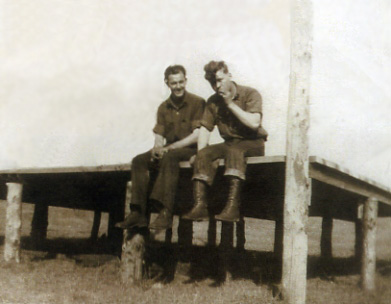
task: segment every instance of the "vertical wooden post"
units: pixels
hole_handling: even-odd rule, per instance
[[[323,215],[322,223],[321,242],[320,246],[321,250],[321,258],[323,261],[327,261],[331,259],[332,257],[332,238],[333,220],[332,216],[328,213],[327,213]]]
[[[221,224],[221,238],[219,248],[219,278],[222,282],[226,281],[227,282],[231,281],[232,277],[232,272],[230,267],[233,251],[233,241],[234,223],[226,222],[222,221]]]
[[[306,295],[306,282],[308,242],[306,229],[308,217],[308,206],[310,202],[310,190],[308,151],[309,105],[309,98],[311,70],[312,14],[312,0],[292,0],[291,15],[291,66],[289,100],[287,131],[285,195],[284,206],[283,266],[282,275],[282,294],[287,303],[305,303]]]
[[[21,225],[22,224],[21,217],[21,209],[22,193],[23,185],[19,183],[7,183],[7,201],[6,222],[5,241],[4,254],[4,258],[7,263],[14,259],[18,264],[20,261],[20,247]]]
[[[93,223],[91,230],[90,239],[92,241],[96,241],[98,238],[99,231],[101,220],[101,216],[102,214],[100,210],[94,210],[94,214]]]
[[[37,248],[41,247],[47,235],[48,219],[48,214],[49,208],[47,204],[45,203],[39,203],[37,202],[34,207],[34,211],[33,218],[31,224],[31,230],[30,235],[34,247]]]
[[[354,255],[356,265],[361,265],[363,248],[363,226],[362,224],[363,218],[364,200],[360,199],[357,206],[357,217],[355,221],[355,257]]]
[[[135,228],[133,229],[127,229],[124,234],[122,249],[121,260],[121,279],[124,284],[133,283],[143,280],[144,261],[145,249],[146,245],[147,233],[147,229]],[[127,209],[131,200],[131,190],[132,186],[131,182],[128,182],[126,192],[125,209],[124,213],[127,214]]]
[[[375,291],[375,283],[376,261],[376,226],[378,210],[378,203],[376,199],[371,197],[364,203],[363,222],[363,247],[362,266],[361,270],[362,274],[362,283],[364,290],[369,291]]]

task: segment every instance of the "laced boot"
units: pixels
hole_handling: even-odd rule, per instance
[[[141,214],[141,212],[137,209],[133,209],[130,214],[128,214],[124,220],[124,221],[116,223],[115,227],[123,229],[128,229],[133,227],[137,227],[141,228],[143,227],[147,227],[147,220],[145,216]]]
[[[220,221],[235,222],[241,221],[240,220],[240,198],[241,184],[241,180],[238,178],[234,177],[230,179],[230,184],[227,204],[221,213],[215,216],[215,219]]]
[[[172,212],[166,208],[164,207],[159,213],[157,217],[154,222],[152,222],[149,226],[150,229],[159,230],[164,230],[172,228],[173,218]]]
[[[207,209],[206,193],[206,189],[207,187],[206,183],[198,180],[195,180],[193,186],[193,190],[194,200],[195,204],[191,211],[190,211],[181,217],[184,219],[196,221],[205,221],[209,220],[209,213]]]

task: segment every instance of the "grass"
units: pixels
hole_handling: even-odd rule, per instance
[[[246,224],[246,252],[235,255],[231,263],[232,280],[219,285],[218,255],[204,246],[206,242],[206,224],[195,224],[194,241],[196,245],[191,252],[184,253],[175,244],[170,251],[161,246],[155,246],[150,252],[151,267],[150,272],[151,278],[136,286],[126,286],[120,282],[120,260],[112,250],[105,236],[107,225],[107,216],[103,216],[99,240],[93,244],[88,240],[93,216],[92,212],[51,207],[49,214],[48,240],[40,251],[32,248],[29,237],[33,206],[23,203],[22,254],[20,264],[6,263],[0,258],[0,303],[185,303],[279,303],[278,299],[273,297],[274,285],[273,276],[274,268],[272,255],[274,226],[273,222],[247,219]],[[329,303],[348,304],[391,303],[391,233],[391,219],[379,219],[377,247],[377,292],[373,294],[364,294],[359,285],[359,270],[352,260],[354,244],[354,226],[350,223],[335,220],[333,236],[333,261],[325,267],[319,267],[319,247],[321,222],[319,218],[311,218],[308,226],[309,246],[309,256],[307,290],[307,303]],[[174,261],[171,266],[175,266],[175,277],[168,283],[159,279],[166,266],[163,261]],[[2,253],[4,244],[5,212],[6,203],[1,201],[0,208],[0,248]],[[161,233],[154,237],[159,241],[165,237]],[[175,232],[172,241],[177,241]]]

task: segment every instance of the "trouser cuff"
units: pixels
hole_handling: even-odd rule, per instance
[[[192,178],[192,180],[199,180],[204,182],[210,186],[211,186],[212,182],[213,182],[207,175],[203,174],[194,174]]]
[[[225,171],[224,175],[227,176],[234,176],[239,178],[243,180],[247,179],[246,178],[245,175],[246,174],[241,171],[237,169],[229,168],[228,167]]]

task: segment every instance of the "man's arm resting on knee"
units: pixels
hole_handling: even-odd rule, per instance
[[[167,151],[175,149],[183,148],[191,145],[197,143],[200,132],[200,130],[199,128],[195,128],[192,133],[186,137],[167,146],[167,147],[164,148],[168,150]]]
[[[164,152],[163,150],[164,148],[165,139],[162,135],[155,133],[155,140],[154,145],[152,149],[152,157],[158,159],[159,159],[163,156]]]

